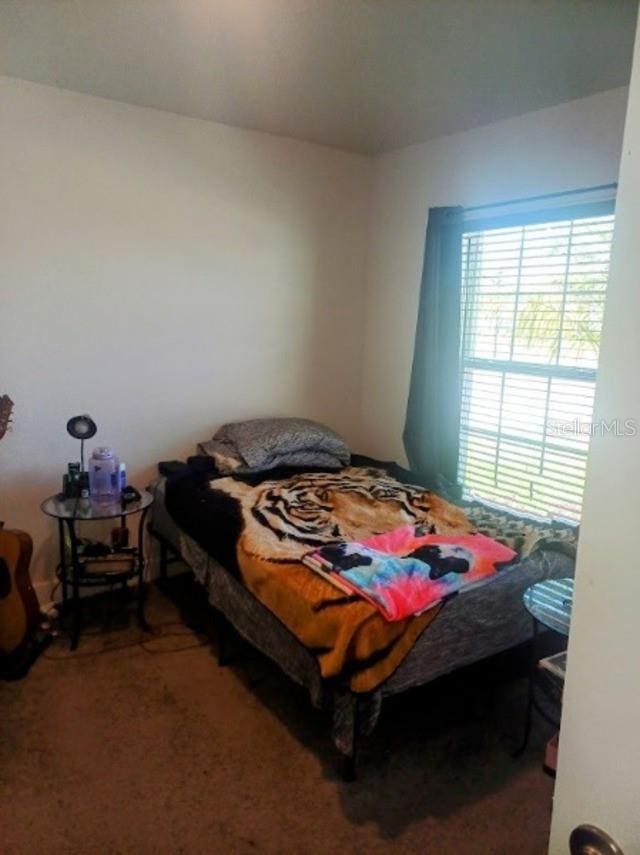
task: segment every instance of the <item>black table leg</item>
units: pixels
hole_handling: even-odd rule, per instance
[[[61,584],[63,609],[67,604],[68,594],[67,585],[68,587],[67,558],[65,544],[64,525],[62,519],[58,519],[59,550],[60,556],[59,566],[60,568],[60,580]]]
[[[150,627],[146,620],[144,613],[144,599],[145,595],[144,586],[144,570],[145,566],[144,547],[144,523],[147,513],[148,507],[141,512],[138,529],[137,560],[137,584],[138,588],[137,595],[137,617],[140,627],[146,632],[151,632]]]
[[[66,519],[70,538],[71,552],[72,599],[73,619],[71,638],[71,651],[75,650],[78,645],[81,627],[81,607],[79,589],[79,578],[81,569],[79,563],[76,534],[75,529],[75,524],[73,519]]]

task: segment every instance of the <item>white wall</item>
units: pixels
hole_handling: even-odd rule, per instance
[[[640,435],[619,437],[609,434],[592,439],[587,478],[578,559],[563,711],[558,770],[550,849],[551,853],[566,853],[570,831],[581,822],[598,825],[614,837],[626,855],[640,854],[640,669],[638,664],[640,647],[640,574],[638,566],[638,521],[640,517]],[[600,355],[595,411],[595,419],[634,419],[640,428],[640,338],[638,331],[640,304],[640,42],[637,38],[622,158],[611,269]]]
[[[16,401],[14,430],[0,442],[0,520],[33,533],[36,543],[34,577],[51,576],[55,526],[37,510],[42,498],[59,489],[62,471],[78,454],[78,443],[67,436],[65,426],[68,416],[89,411],[100,427],[94,443],[115,445],[139,486],[153,473],[156,461],[189,454],[225,420],[273,414],[292,414],[318,418],[335,426],[356,445],[359,409],[363,287],[370,162],[365,158],[321,147],[0,77],[0,390]]]
[[[40,498],[58,489],[61,472],[78,448],[63,429],[68,415],[89,411],[100,425],[96,443],[113,444],[127,462],[134,481],[141,484],[153,473],[156,460],[186,455],[223,421],[257,415],[294,413],[322,419],[345,433],[352,445],[383,457],[399,457],[412,353],[427,210],[431,205],[480,203],[609,182],[616,178],[627,90],[617,90],[371,159],[325,148],[0,77],[0,389],[16,401],[15,429],[0,443],[0,519],[33,532],[36,542],[35,578],[51,576],[55,528],[37,511]]]
[[[369,249],[366,332],[363,369],[363,421],[368,451],[384,458],[403,458],[402,437],[413,349],[428,207],[444,205],[470,206],[608,183],[617,179],[627,91],[618,89],[384,155],[376,159]]]

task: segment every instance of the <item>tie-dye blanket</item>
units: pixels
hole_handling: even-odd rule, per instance
[[[406,525],[388,532],[359,541],[327,545],[305,557],[305,562],[347,593],[357,593],[377,608],[388,621],[398,621],[421,613],[443,601],[448,596],[488,582],[498,571],[499,567],[514,560],[516,553],[508,547],[480,534],[462,535],[433,535],[420,526]]]

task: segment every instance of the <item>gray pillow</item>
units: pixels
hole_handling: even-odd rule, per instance
[[[254,419],[253,420],[226,424],[219,429],[212,440],[200,445],[201,450],[215,458],[220,471],[235,471],[239,473],[264,471],[279,466],[303,466],[325,468],[338,468],[349,463],[350,452],[341,436],[331,429],[317,422],[296,418]]]

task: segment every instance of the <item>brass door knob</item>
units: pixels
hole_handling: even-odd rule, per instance
[[[624,853],[615,841],[605,832],[599,828],[592,825],[584,824],[575,828],[571,834],[570,839],[570,849],[571,855],[624,855]]]

